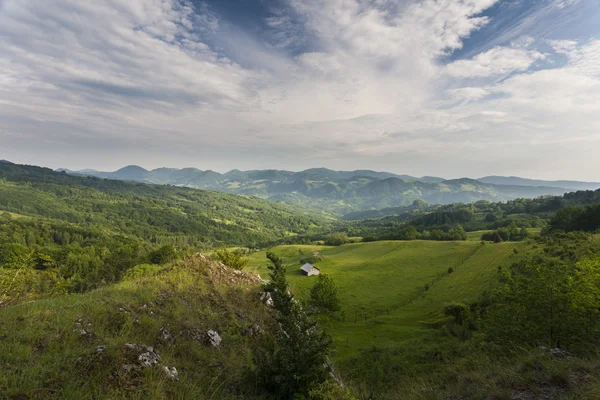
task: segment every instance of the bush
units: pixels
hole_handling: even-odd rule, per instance
[[[338,296],[338,290],[332,278],[325,274],[320,274],[317,279],[311,290],[309,302],[309,305],[320,311],[331,312],[339,311],[341,308],[340,302]]]
[[[324,242],[326,245],[335,246],[339,246],[348,243],[350,240],[347,234],[343,232],[336,232],[331,234],[326,238]]]
[[[312,389],[309,393],[309,400],[357,400],[350,393],[347,389],[342,387],[335,382],[331,381],[326,382],[321,384]]]
[[[445,305],[444,308],[444,314],[448,316],[454,317],[454,321],[458,324],[462,324],[461,325],[469,319],[470,309],[466,304],[458,302],[453,302]]]
[[[156,250],[150,253],[150,259],[151,263],[156,264],[164,264],[173,261],[177,259],[177,254],[176,250],[174,246],[170,244],[165,244]]]
[[[314,264],[318,262],[323,260],[323,256],[318,252],[314,252],[312,256],[305,258],[301,259],[300,261],[300,265],[303,265],[307,263],[312,264]]]
[[[141,278],[147,276],[153,276],[157,274],[165,268],[160,265],[152,264],[141,264],[135,266],[127,271],[126,272],[123,277],[124,280],[133,280]]]
[[[243,257],[240,253],[223,248],[215,251],[214,256],[217,260],[221,262],[225,265],[231,268],[238,270],[242,270],[248,263],[248,259]]]

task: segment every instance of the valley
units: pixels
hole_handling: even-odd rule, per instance
[[[275,202],[258,197],[175,186],[84,176],[4,162],[0,163],[0,371],[0,393],[7,398],[135,398],[132,393],[143,393],[144,398],[289,399],[289,391],[305,393],[311,399],[447,399],[457,396],[478,399],[500,396],[535,398],[543,393],[565,399],[600,390],[599,359],[588,352],[596,347],[596,311],[600,219],[600,191],[580,191],[554,196],[493,202],[484,199],[469,203],[431,204],[419,199],[406,206],[355,212],[344,217],[305,205]],[[315,287],[327,280],[340,309],[315,308]],[[539,342],[553,349],[568,348],[569,361],[559,361],[540,349]],[[304,276],[299,267],[308,261],[321,271],[318,276]],[[544,317],[544,306],[549,303],[562,312],[557,320]],[[548,287],[555,288],[566,297],[546,297]],[[578,386],[582,371],[589,371],[590,379]],[[583,341],[571,330],[592,332]],[[535,374],[519,373],[535,363]],[[297,383],[294,376],[302,376],[314,383]],[[321,378],[310,375],[315,367]],[[333,372],[337,380],[325,379]]]

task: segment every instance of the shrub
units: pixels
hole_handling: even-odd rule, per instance
[[[156,250],[150,253],[150,262],[154,264],[164,264],[173,261],[177,259],[177,254],[176,250],[174,246],[170,244],[165,244]]]
[[[462,324],[469,319],[470,309],[466,304],[458,302],[454,302],[444,305],[444,314],[448,316],[454,317],[454,321],[458,324]]]
[[[128,280],[133,280],[141,278],[147,276],[153,276],[159,273],[164,268],[160,265],[152,264],[141,264],[135,266],[127,271],[126,272],[123,277],[123,279]]]
[[[350,393],[347,389],[342,387],[335,382],[331,381],[326,382],[321,384],[312,389],[309,393],[309,400],[357,400]]]
[[[338,296],[338,290],[333,279],[329,276],[325,274],[320,274],[317,279],[311,290],[309,302],[309,305],[320,311],[331,312],[339,311],[341,308],[340,302]]]
[[[233,268],[238,270],[242,270],[248,263],[248,259],[243,257],[238,252],[232,251],[224,248],[215,251],[214,255],[217,260],[221,262],[228,267]]]
[[[345,244],[349,242],[350,240],[347,234],[343,232],[334,232],[327,237],[324,242],[327,245],[333,246],[337,246]]]

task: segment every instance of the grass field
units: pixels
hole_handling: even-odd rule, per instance
[[[341,319],[322,318],[321,322],[334,339],[339,360],[354,354],[359,350],[373,347],[394,348],[413,340],[427,336],[446,321],[443,311],[444,304],[451,301],[475,301],[495,280],[499,266],[506,267],[521,257],[523,252],[531,251],[527,243],[482,244],[476,241],[450,242],[418,241],[382,241],[378,242],[350,244],[337,247],[315,246],[282,246],[271,249],[285,260],[291,285],[299,299],[306,299],[316,278],[303,276],[300,272],[300,260],[319,250],[325,259],[315,264],[325,273],[333,277],[338,287],[343,310]],[[249,269],[256,271],[265,279],[268,274],[266,252],[256,252],[250,258]]]
[[[490,232],[489,230],[481,230],[479,231],[475,231],[467,232],[467,240],[472,241],[479,241],[481,240],[481,236],[485,233]],[[531,236],[534,235],[539,235],[541,231],[541,228],[527,228],[527,230]]]

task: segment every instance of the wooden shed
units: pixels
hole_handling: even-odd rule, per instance
[[[301,270],[305,275],[310,276],[319,275],[320,271],[319,269],[312,265],[308,263],[305,263],[301,268]]]

